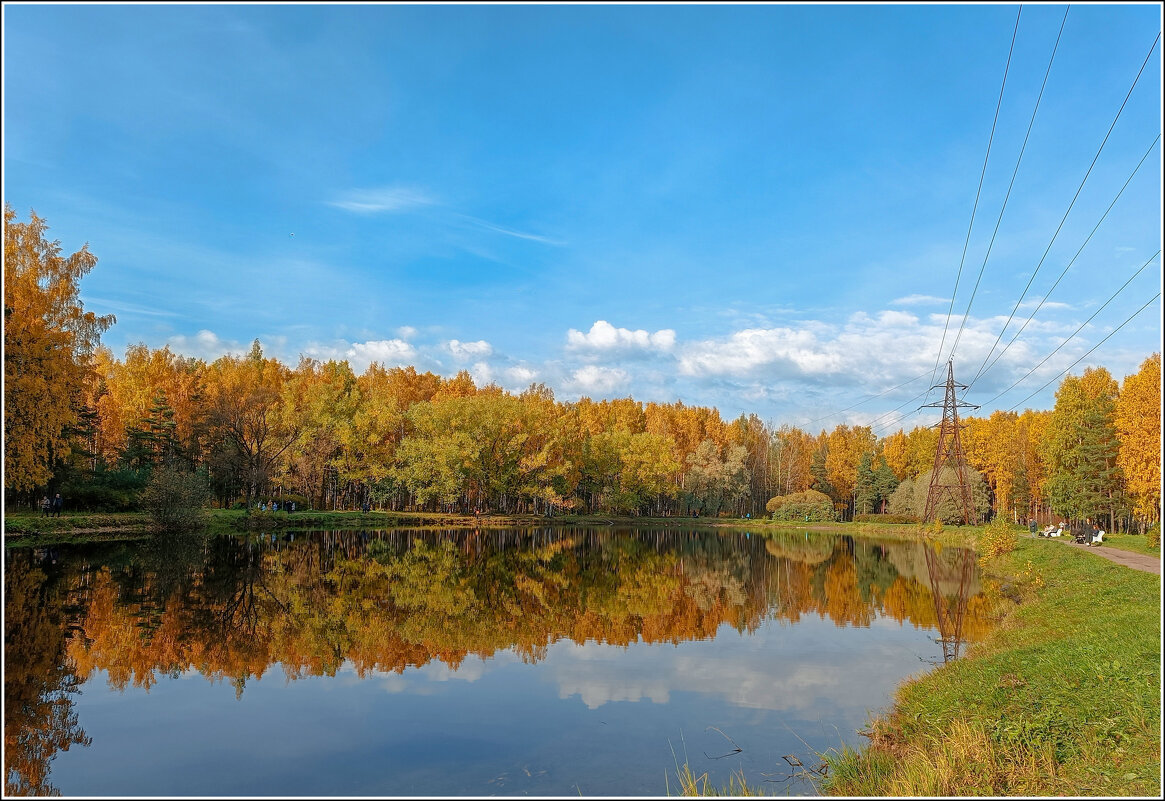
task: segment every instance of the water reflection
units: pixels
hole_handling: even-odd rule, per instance
[[[851,629],[906,624],[940,633],[945,658],[956,656],[963,641],[980,638],[988,624],[972,557],[959,548],[935,552],[918,543],[879,543],[800,531],[768,537],[707,532],[531,529],[526,530],[345,532],[157,540],[141,544],[38,551],[9,549],[6,562],[5,677],[6,793],[47,794],[50,760],[73,744],[90,745],[72,705],[77,687],[102,674],[113,689],[151,688],[162,678],[195,675],[230,684],[236,697],[276,667],[290,680],[353,674],[361,679],[404,682],[406,671],[473,682],[487,661],[501,656],[524,664],[551,663],[561,698],[578,696],[590,710],[618,701],[667,702],[674,693],[709,692],[738,707],[774,709],[796,696],[811,704],[825,695],[861,691],[844,667],[824,659],[771,673],[772,657],[752,658],[745,639],[714,641],[726,629],[749,635],[762,627],[815,619]],[[611,651],[611,645],[706,643],[706,651],[677,653],[666,667],[635,668],[646,652]]]

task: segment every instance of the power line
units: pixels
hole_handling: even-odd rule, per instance
[[[990,350],[969,386],[973,386],[978,379],[993,367],[1022,333],[1047,300],[1088,243],[1144,162],[1161,137],[1159,133],[1138,164],[1085,240],[1053,284],[1044,295],[1032,313],[1004,348],[988,366],[987,363],[991,358],[995,345]],[[1007,327],[1006,323],[995,343],[999,341]],[[1019,304],[1018,302],[1011,315],[1013,315]],[[1019,300],[1022,302],[1023,294]]]
[[[996,108],[986,153],[982,168],[971,217],[957,274],[956,281],[942,337],[931,379],[932,385],[938,368],[952,311],[971,234],[991,149],[998,119],[1010,64],[1016,38],[1022,7],[1022,3],[1017,12],[1017,16]]]
[[[896,386],[858,402],[851,406],[836,412],[832,412],[823,416],[807,422],[803,425],[809,426],[815,423],[853,409],[866,403],[871,400],[875,399],[914,382],[921,378],[925,377],[926,373],[924,373],[906,381]]]
[[[971,295],[949,356],[952,360],[960,340],[974,299],[1000,226],[1011,193],[1016,179],[1045,88],[1066,21],[1070,5],[1065,10],[1060,27],[1033,110],[1002,205]]]
[[[917,395],[898,406],[871,421],[870,428],[876,428],[880,431],[887,430],[909,418],[912,413],[902,415],[897,420],[884,422],[877,422],[883,418],[888,418],[896,412],[906,406],[912,404],[916,401],[925,397],[934,386],[932,386],[925,392]]]
[[[1161,292],[1159,292],[1111,332],[1095,346],[1084,354],[1071,365],[1026,398],[1008,409],[1008,411],[1013,411],[1036,395],[1070,370],[1077,364],[1092,353],[1113,335],[1155,301],[1161,298]]]
[[[991,403],[1008,392],[1031,375],[1041,366],[1073,338],[1128,286],[1162,251],[1158,250],[1155,254],[1148,259],[1127,281],[1086,320],[1068,337],[1023,376],[1009,387],[998,394],[987,403]]]

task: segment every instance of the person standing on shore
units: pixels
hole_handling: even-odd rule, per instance
[[[52,511],[54,517],[60,517],[63,506],[63,502],[60,494],[58,492],[52,500]]]

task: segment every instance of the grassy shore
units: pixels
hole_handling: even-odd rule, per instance
[[[207,528],[211,533],[226,534],[257,530],[346,530],[399,528],[465,529],[561,526],[677,527],[686,528],[728,528],[758,532],[795,528],[891,539],[917,539],[924,535],[918,525],[866,523],[794,523],[760,519],[690,517],[625,517],[606,515],[464,515],[424,512],[297,511],[293,513],[212,509],[207,511]],[[63,513],[61,517],[45,517],[38,512],[17,511],[5,514],[3,534],[6,540],[53,542],[144,536],[151,532],[150,517],[143,513]],[[948,544],[973,544],[982,526],[946,527],[942,532],[925,534]]]
[[[1081,795],[1158,796],[1160,792],[1160,669],[1161,665],[1160,576],[1119,566],[1081,550],[1061,547],[1058,543],[1022,538],[1014,551],[985,564],[987,583],[1011,608],[993,633],[961,659],[901,687],[892,713],[872,723],[869,744],[859,752],[847,748],[825,755],[831,768],[823,791],[837,795],[908,796],[993,795]]]
[[[1106,533],[1104,538],[1103,545],[1123,550],[1159,557],[1161,553],[1160,547],[1149,547],[1149,537],[1144,535],[1115,533],[1110,535]]]
[[[38,512],[5,512],[3,526],[4,541],[9,544],[27,542],[39,545],[45,545],[72,542],[134,539],[147,535],[150,525],[149,515],[141,513],[64,513],[59,517],[47,517]]]

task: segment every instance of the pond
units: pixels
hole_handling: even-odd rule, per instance
[[[5,551],[5,793],[111,796],[245,796],[678,795],[677,766],[722,788],[735,775],[774,793],[814,794],[821,751],[864,743],[858,731],[889,704],[898,683],[949,660],[990,626],[973,553],[791,529],[769,535],[730,530],[561,528],[465,531],[302,532],[207,538],[192,537]]]

